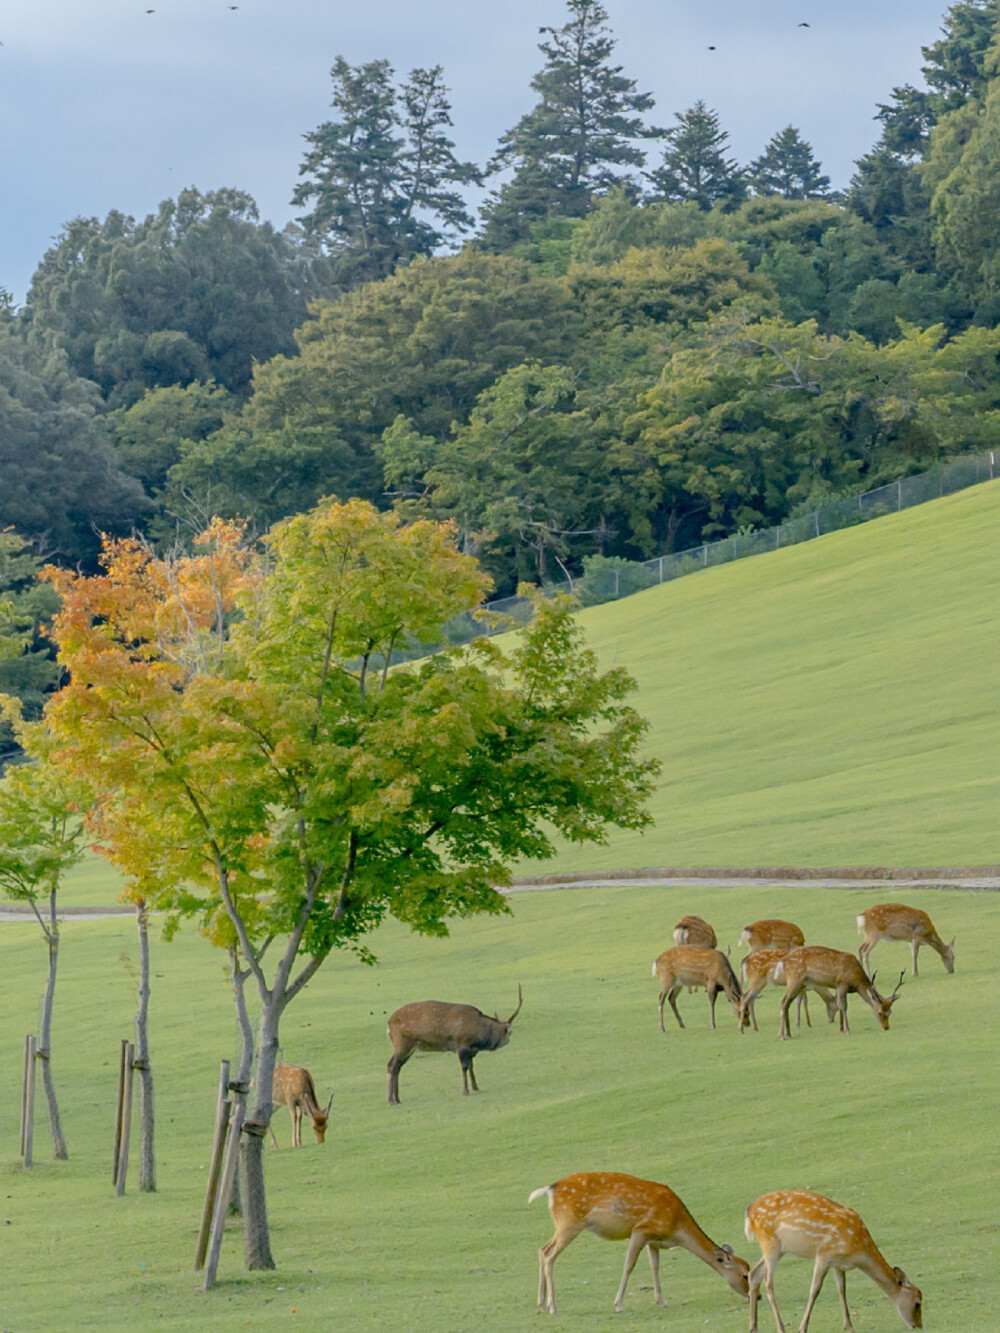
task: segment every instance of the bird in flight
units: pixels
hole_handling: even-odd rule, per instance
[[[715,51],[717,48],[713,45],[708,45],[707,50],[711,51]]]
[[[807,22],[800,22],[797,26],[801,28],[809,28],[811,25]]]

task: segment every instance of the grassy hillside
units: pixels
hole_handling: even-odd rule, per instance
[[[565,871],[660,865],[983,864],[1000,860],[996,821],[1000,786],[1000,561],[997,556],[999,481],[797,547],[708,571],[581,614],[590,641],[605,665],[624,664],[639,681],[638,706],[653,723],[648,747],[664,761],[663,782],[651,805],[657,826],[644,836],[614,835],[606,848],[569,849],[557,864]]]
[[[927,1327],[937,1333],[993,1333],[1000,1284],[987,1258],[997,1232],[994,1201],[983,1188],[995,1080],[988,1028],[968,1018],[985,1012],[993,989],[1000,902],[992,895],[910,892],[958,942],[955,976],[926,954],[921,978],[904,985],[888,1034],[855,997],[850,1038],[820,1023],[779,1044],[775,992],[758,1002],[761,1034],[740,1036],[724,1001],[712,1033],[703,992],[678,1001],[689,1028],[658,1034],[651,962],[683,912],[697,909],[734,947],[740,928],[757,915],[789,915],[815,940],[855,948],[854,917],[872,895],[824,890],[686,890],[646,888],[533,893],[515,896],[513,919],[460,922],[449,940],[419,941],[393,925],[377,936],[378,969],[335,958],[288,1012],[282,1031],[284,1058],[310,1066],[323,1097],[336,1090],[328,1142],[292,1152],[288,1116],[279,1112],[280,1153],[268,1150],[269,1202],[278,1272],[251,1275],[242,1270],[238,1233],[227,1236],[219,1288],[204,1297],[191,1267],[204,1183],[219,1058],[232,1050],[232,1013],[218,955],[191,933],[155,947],[152,1034],[158,1102],[158,1194],[137,1196],[134,1165],[127,1197],[114,1200],[109,1175],[117,1043],[127,1032],[134,997],[126,960],[136,952],[130,920],[67,922],[54,1047],[71,1161],[50,1162],[43,1111],[37,1115],[37,1166],[26,1175],[16,1163],[21,1035],[34,1024],[45,951],[30,924],[0,924],[0,1327],[22,1333],[72,1329],[242,1329],[272,1324],[295,1329],[459,1330],[606,1329],[625,1248],[582,1236],[555,1265],[559,1317],[536,1316],[537,1248],[552,1232],[543,1201],[526,1208],[528,1192],[576,1169],[619,1169],[663,1180],[675,1187],[712,1237],[755,1259],[742,1233],[743,1208],[757,1194],[777,1187],[810,1186],[858,1207],[886,1255],[925,1289]],[[417,1056],[402,1070],[400,1109],[385,1105],[385,1014],[403,1001],[435,995],[510,1013],[520,981],[526,998],[509,1047],[477,1059],[481,1095],[464,1099],[454,1056]],[[678,1251],[662,1258],[666,1313],[654,1305],[645,1258],[632,1276],[622,1328],[744,1330],[747,1309],[709,1269]],[[847,1288],[858,1329],[876,1333],[901,1327],[891,1305],[867,1279],[854,1275]],[[778,1268],[777,1287],[789,1328],[801,1319],[810,1266],[787,1258]],[[813,1316],[817,1333],[841,1328],[832,1279]],[[907,964],[907,947],[879,945],[873,958],[888,980]]]

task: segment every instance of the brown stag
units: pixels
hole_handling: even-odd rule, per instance
[[[323,1144],[333,1098],[332,1092],[326,1108],[319,1107],[312,1075],[304,1068],[277,1062],[274,1069],[272,1088],[272,1098],[275,1105],[287,1105],[291,1114],[293,1134],[293,1147],[302,1146],[301,1133],[303,1111],[310,1116],[317,1142]],[[273,1147],[277,1149],[278,1145],[272,1124],[268,1128]]]
[[[530,1193],[528,1204],[545,1194],[556,1231],[551,1240],[540,1249],[538,1307],[556,1313],[552,1270],[556,1257],[585,1229],[604,1239],[629,1241],[621,1282],[613,1305],[621,1313],[628,1279],[643,1248],[648,1248],[655,1300],[661,1306],[665,1305],[659,1281],[659,1250],[680,1247],[688,1250],[709,1265],[741,1296],[747,1297],[749,1266],[726,1245],[718,1246],[702,1231],[678,1196],[665,1185],[616,1172],[574,1174]]]
[[[399,1071],[415,1051],[455,1052],[460,1060],[464,1094],[468,1095],[470,1078],[473,1091],[479,1092],[473,1068],[473,1058],[481,1051],[500,1049],[509,1042],[512,1025],[522,1006],[521,988],[519,984],[517,1006],[509,1018],[504,1020],[486,1015],[473,1006],[432,1000],[407,1004],[396,1010],[388,1019],[387,1033],[395,1051],[388,1061],[388,1101],[390,1105],[399,1105],[398,1085]]]
[[[855,955],[822,946],[803,946],[786,953],[774,966],[775,979],[786,983],[786,993],[782,999],[779,1035],[782,1039],[790,1038],[788,1011],[791,1001],[809,985],[829,988],[836,992],[836,1002],[840,1015],[840,1032],[849,1034],[846,1005],[848,993],[857,993],[868,1003],[883,1029],[888,1030],[890,1012],[903,981],[903,973],[891,996],[883,998],[874,987],[875,977],[869,979]]]
[[[758,1031],[755,1015],[755,1002],[768,985],[777,986],[785,983],[775,975],[778,963],[785,958],[787,951],[779,948],[756,950],[744,958],[742,966],[744,988],[741,1003],[741,1032],[747,1025],[747,1014],[752,1022],[754,1031]],[[828,1021],[833,1023],[838,1011],[836,1001],[832,993],[826,988],[807,981],[806,987],[798,997],[796,1027],[800,1026],[801,1012],[804,1006],[807,1025],[811,1026],[807,1003],[807,991],[811,989],[820,995],[826,1007]]]
[[[749,1275],[750,1333],[758,1333],[757,1312],[760,1285],[763,1280],[779,1333],[787,1333],[776,1306],[773,1281],[774,1269],[782,1254],[811,1259],[814,1264],[809,1297],[798,1333],[807,1333],[810,1316],[828,1270],[833,1269],[847,1333],[854,1333],[846,1298],[846,1270],[857,1269],[867,1274],[889,1297],[908,1328],[922,1328],[922,1294],[899,1267],[890,1267],[876,1246],[859,1214],[853,1210],[811,1191],[777,1191],[758,1198],[747,1208],[745,1230],[748,1240],[757,1240],[763,1257]]]
[[[652,965],[652,975],[660,980],[660,991],[658,1003],[660,1031],[665,1031],[663,1019],[664,1000],[668,999],[680,1027],[685,1027],[676,1005],[676,998],[684,986],[706,988],[710,1004],[711,1026],[715,1029],[715,1006],[717,994],[721,990],[732,1005],[742,1024],[744,1019],[740,1012],[741,989],[738,981],[725,955],[720,950],[688,945],[665,950]]]
[[[695,946],[715,949],[717,946],[717,936],[712,926],[701,918],[694,915],[684,915],[674,928],[673,937],[677,946]]]
[[[883,939],[910,941],[912,956],[912,976],[917,977],[917,955],[921,945],[927,944],[939,954],[948,973],[954,973],[954,952],[955,938],[946,946],[938,935],[928,914],[922,910],[896,903],[883,903],[868,909],[857,917],[857,927],[864,940],[859,950],[859,960],[867,972],[871,952],[878,941]]]

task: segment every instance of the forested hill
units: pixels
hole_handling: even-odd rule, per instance
[[[244,517],[256,531],[330,493],[454,520],[466,549],[479,554],[503,594],[519,579],[556,579],[596,554],[644,557],[776,521],[997,441],[1000,380],[1000,0],[960,0],[945,13],[941,37],[924,49],[924,87],[891,90],[875,113],[879,139],[838,194],[797,129],[783,126],[748,164],[733,161],[724,126],[704,102],[668,115],[615,62],[615,39],[599,0],[568,0],[561,26],[543,28],[531,103],[485,165],[456,157],[444,72],[438,66],[399,77],[386,60],[333,64],[331,119],[309,132],[294,194],[301,221],[278,233],[238,189],[186,190],[141,222],[120,213],[71,220],[39,265],[23,309],[0,308],[0,519],[41,555],[71,563],[94,561],[98,530],[142,529],[154,542],[187,541],[212,513]],[[484,179],[490,188],[478,219],[470,215],[463,191]]]

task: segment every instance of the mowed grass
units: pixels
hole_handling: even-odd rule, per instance
[[[45,949],[31,923],[0,924],[0,1328],[15,1333],[73,1329],[530,1330],[633,1328],[745,1330],[747,1308],[710,1269],[682,1251],[663,1256],[666,1312],[654,1305],[645,1257],[632,1276],[623,1317],[611,1313],[625,1248],[583,1235],[554,1268],[559,1316],[536,1314],[537,1249],[552,1233],[543,1200],[526,1207],[528,1192],[573,1171],[614,1169],[662,1180],[676,1189],[711,1237],[756,1260],[742,1232],[744,1206],[758,1194],[779,1187],[812,1187],[860,1209],[885,1255],[924,1288],[926,1327],[936,1333],[994,1333],[1000,1288],[996,1272],[995,1042],[990,1024],[1000,903],[993,895],[908,890],[900,896],[929,910],[943,934],[958,936],[955,976],[924,950],[921,977],[904,985],[889,1033],[852,997],[850,1038],[819,1022],[779,1044],[775,991],[758,1002],[761,1034],[741,1036],[724,1000],[711,1032],[704,992],[679,999],[689,1029],[658,1033],[652,962],[684,911],[705,915],[735,952],[740,927],[760,915],[796,919],[812,940],[854,950],[856,912],[893,892],[830,891],[805,886],[793,889],[621,888],[521,893],[512,898],[513,918],[460,921],[448,940],[419,940],[393,924],[376,935],[377,969],[335,957],[287,1012],[282,1030],[283,1058],[312,1068],[322,1098],[336,1090],[328,1142],[291,1151],[288,1114],[276,1118],[282,1149],[266,1158],[276,1273],[245,1273],[238,1231],[227,1234],[218,1288],[205,1296],[191,1267],[204,1186],[219,1059],[233,1048],[234,1024],[220,956],[192,932],[153,947],[152,1037],[157,1091],[159,1193],[143,1196],[114,1199],[109,1178],[117,1040],[130,1032],[136,947],[130,919],[67,922],[55,1029],[55,1064],[71,1161],[50,1161],[43,1107],[38,1109],[35,1168],[25,1174],[16,1162],[22,1033],[34,1027]],[[526,998],[509,1047],[476,1060],[482,1094],[464,1099],[455,1056],[415,1056],[401,1073],[401,1108],[385,1105],[386,1013],[408,1000],[437,997],[510,1013],[520,981]],[[849,1300],[860,1333],[901,1328],[892,1305],[866,1278],[848,1277]],[[809,1265],[786,1258],[776,1277],[785,1320],[796,1326],[808,1291]],[[906,946],[881,944],[873,956],[888,989],[909,960]],[[813,1333],[833,1333],[842,1326],[832,1279],[814,1312]]]
[[[643,836],[615,832],[605,848],[568,848],[552,867],[569,871],[647,866],[854,865],[973,865],[1000,861],[995,817],[1000,799],[1000,571],[996,536],[1000,519],[1000,480],[815,541],[699,574],[580,614],[587,636],[604,666],[624,665],[639,681],[636,705],[652,724],[647,748],[664,763],[661,784],[650,806],[657,824]]]

